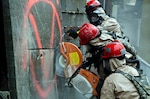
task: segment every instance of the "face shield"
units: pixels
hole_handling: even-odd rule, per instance
[[[110,75],[112,72],[109,61],[109,59],[103,59],[102,64],[104,72],[106,76]]]

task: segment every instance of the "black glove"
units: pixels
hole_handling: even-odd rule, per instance
[[[70,34],[68,35],[75,39],[79,36],[78,35],[77,30],[71,29],[69,29],[66,33]]]

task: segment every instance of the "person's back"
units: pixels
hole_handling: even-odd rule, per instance
[[[123,47],[122,43],[114,41],[114,42],[107,44],[104,48],[104,55],[102,56],[103,58],[103,65],[105,73],[107,73],[107,77],[105,78],[104,83],[101,89],[100,95],[100,99],[139,99],[140,97],[140,96],[136,88],[133,83],[126,78],[126,77],[119,73],[116,72],[118,71],[122,71],[129,74],[134,76],[138,76],[139,75],[138,71],[134,68],[130,66],[126,65],[126,61],[124,56],[126,51],[125,50],[124,45]]]
[[[101,90],[101,98],[99,99],[139,99],[140,97],[138,93],[136,88],[135,88],[134,84],[121,74],[119,73],[113,73],[107,77],[106,78],[104,82],[103,86]],[[125,66],[121,69],[119,69],[129,74],[132,73],[132,75],[136,76],[139,74],[136,72],[134,74],[131,72],[136,71],[134,68],[130,66]]]

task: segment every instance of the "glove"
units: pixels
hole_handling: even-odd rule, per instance
[[[78,36],[77,30],[71,29],[70,29],[65,33],[68,33],[70,37],[74,38],[75,40]]]

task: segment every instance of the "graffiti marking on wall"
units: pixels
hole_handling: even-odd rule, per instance
[[[52,11],[51,11],[52,13],[48,15],[51,17],[51,27],[49,27],[51,31],[50,32],[50,37],[48,43],[49,41],[49,50],[50,48],[49,55],[50,59],[54,59],[54,48],[55,32],[56,24],[57,24],[59,31],[59,40],[60,38],[59,42],[62,42],[62,38],[61,40],[62,35],[62,31],[60,17],[58,13],[56,5],[57,6],[59,6],[59,0],[40,0],[28,0],[26,6],[24,14],[23,35],[22,33],[23,37],[22,45],[21,47],[23,52],[22,57],[22,68],[24,71],[26,70],[28,65],[30,65],[31,75],[33,82],[38,82],[37,79],[38,78],[36,74],[35,68],[36,68],[34,61],[33,61],[35,57],[30,57],[29,52],[28,38],[26,33],[28,33],[28,29],[32,28],[33,30],[34,38],[36,42],[32,41],[34,42],[34,47],[36,44],[37,48],[38,49],[42,49],[43,47],[43,45],[41,41],[41,37],[39,32],[39,28],[37,24],[36,16],[32,13],[31,9],[36,5],[40,3],[44,3],[49,5],[51,7]],[[38,93],[41,98],[47,98],[51,90],[54,85],[54,82],[47,86],[47,89],[44,89],[40,83],[34,83],[35,89],[36,89]],[[51,70],[49,69],[54,68],[54,64],[50,63],[49,62],[50,66],[45,66],[45,59],[44,56],[41,60],[40,64],[41,66],[41,71],[45,71],[41,73],[43,73],[44,80],[50,80],[49,77],[51,75],[49,75]],[[50,79],[52,80],[56,80],[56,76],[54,75],[53,79]],[[41,50],[37,50],[40,54],[42,54]],[[54,3],[55,1],[56,3],[56,4]]]

